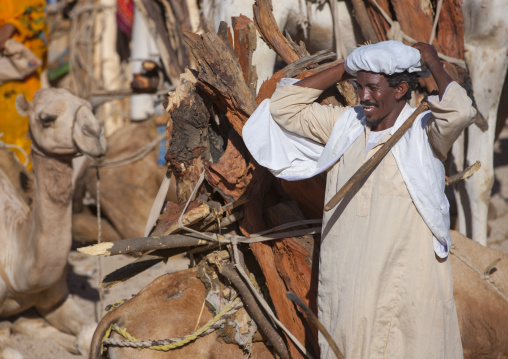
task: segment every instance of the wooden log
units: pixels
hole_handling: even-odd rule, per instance
[[[205,177],[208,182],[216,189],[227,202],[232,202],[243,196],[252,178],[255,167],[254,163],[250,161],[250,156],[240,136],[233,130],[228,137],[228,144],[224,153],[217,164],[209,163],[206,168]]]
[[[255,98],[256,93],[257,79],[256,68],[252,64],[253,53],[256,48],[256,30],[254,24],[250,19],[243,15],[232,18],[232,22],[234,35],[234,52],[239,61],[244,77],[244,79],[252,94]]]
[[[167,202],[156,224],[156,228],[152,231],[152,236],[162,236],[172,234],[180,231],[178,224],[178,220],[184,209],[186,203],[176,204],[172,202]],[[206,218],[210,213],[210,207],[199,199],[190,203],[185,213],[182,217],[182,224],[185,226],[190,226]]]
[[[169,59],[172,65],[181,73],[190,65],[190,56],[189,51],[184,41],[183,36],[183,31],[192,31],[192,26],[190,22],[190,17],[186,1],[178,0],[159,0],[164,8],[166,33],[171,47],[170,56],[174,56]],[[175,79],[172,79],[173,85]]]
[[[287,238],[274,242],[272,247],[277,271],[284,282],[287,290],[292,292],[302,299],[307,306],[311,308],[314,313],[317,313],[317,292],[319,255],[319,251],[312,236],[303,236],[296,238]],[[278,225],[297,221],[305,218],[298,207],[295,202],[282,202],[272,207],[267,211],[272,225]],[[305,317],[301,322],[295,322],[293,334],[317,357],[319,357],[319,348],[317,338],[317,330]],[[279,299],[287,305],[293,307],[287,298],[283,298],[286,300]]]
[[[375,32],[379,40],[379,41],[383,41],[387,40],[387,33],[391,27],[387,20],[384,18],[377,8],[371,1],[367,1],[366,5],[367,13],[370,19]],[[388,14],[390,14],[390,0],[377,0],[377,2],[382,9]]]
[[[290,43],[287,38],[282,35],[273,16],[271,2],[270,0],[256,0],[253,6],[254,18],[254,22],[263,39],[268,45],[272,49],[281,57],[284,62],[290,64],[298,60],[300,57],[297,52]]]
[[[185,39],[197,64],[199,71],[198,78],[201,82],[197,84],[205,91],[219,108],[225,112],[228,120],[236,131],[240,134],[244,124],[256,108],[256,104],[252,94],[244,79],[242,69],[232,49],[222,41],[220,37],[216,34],[212,32],[206,32],[201,35],[189,33],[185,33]]]
[[[180,82],[175,91],[170,93],[166,109],[170,116],[167,128],[167,140],[169,144],[166,157],[169,169],[175,177],[177,182],[177,197],[179,203],[186,202],[195,186],[205,166],[205,162],[210,158],[210,152],[208,130],[210,115],[208,108],[203,99],[196,89],[196,79],[189,69],[180,76]]]
[[[304,180],[296,181],[292,181],[278,180],[285,193],[295,201],[307,218],[316,219],[322,218],[324,206],[326,181],[325,176],[319,175]],[[305,191],[301,189],[305,187]]]
[[[362,31],[364,37],[368,43],[377,43],[379,40],[378,36],[373,26],[368,14],[365,4],[362,0],[352,0],[354,11],[354,16],[356,20],[359,24]]]
[[[181,234],[171,234],[173,235],[159,236],[155,236],[136,238],[125,239],[113,242],[105,242],[91,246],[78,248],[79,252],[90,255],[102,256],[106,257],[123,254],[139,254],[145,252],[163,249],[168,249],[194,246],[213,245],[214,243],[194,237]]]

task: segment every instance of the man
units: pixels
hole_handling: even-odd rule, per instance
[[[376,152],[414,111],[407,102],[419,76],[433,75],[439,90],[439,98],[429,98],[430,110],[418,116],[413,125],[369,175],[331,211],[324,213],[320,257],[320,271],[318,297],[318,316],[347,358],[462,358],[462,348],[454,300],[450,263],[447,257],[450,247],[448,203],[444,194],[444,168],[442,162],[451,146],[463,129],[473,122],[475,111],[464,89],[452,80],[443,68],[434,49],[429,44],[417,43],[412,48],[394,40],[358,48],[341,64],[298,82],[288,79],[281,81],[271,99],[261,105],[245,126],[243,134],[247,146],[255,158],[280,178],[299,180],[327,170],[325,203],[329,201],[366,160]],[[352,108],[324,106],[314,102],[322,91],[340,81],[354,76],[361,106]],[[321,358],[335,358],[328,345],[320,338]]]

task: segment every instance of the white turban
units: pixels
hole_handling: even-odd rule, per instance
[[[410,73],[416,72],[420,78],[428,77],[430,74],[426,67],[422,65],[420,51],[417,49],[406,45],[401,42],[391,40],[363,46],[357,48],[345,59],[345,69],[351,76],[356,76],[357,71],[366,71],[390,75],[407,71]]]

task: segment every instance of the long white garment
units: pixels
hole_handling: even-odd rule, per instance
[[[410,189],[411,180],[405,179],[400,162],[413,161],[408,167],[421,166],[426,162],[417,157],[443,157],[462,129],[470,123],[475,113],[465,92],[455,83],[441,103],[431,102],[432,118],[426,122],[416,120],[414,127],[423,131],[409,131],[403,143],[407,151],[419,154],[397,153],[392,149],[369,176],[333,210],[324,214],[320,260],[318,299],[318,316],[347,358],[462,358],[462,353],[458,323],[453,298],[453,290],[449,260],[436,258],[431,241],[433,234],[417,208]],[[333,133],[338,126],[347,127],[348,120],[343,116],[352,109],[333,108],[312,104],[321,92],[284,85],[272,97],[271,109],[278,124],[300,140],[308,136],[317,150],[319,141],[335,148]],[[379,144],[365,154],[366,139],[369,135],[369,128],[362,125],[358,134],[343,134],[340,140],[346,148],[340,156],[327,170],[326,201],[330,199],[355,172],[392,134],[385,135]],[[277,134],[279,130],[272,128],[270,136],[265,134],[263,125],[257,122],[256,131],[257,152],[263,154],[267,164],[272,161],[270,155],[278,158],[284,146],[277,142],[277,151],[271,151],[270,144],[259,142]],[[279,175],[294,161],[297,147],[278,163]],[[325,341],[320,336],[321,358],[335,358]],[[415,144],[426,128],[434,151],[428,146]],[[310,161],[311,156],[307,155],[295,162]],[[411,113],[411,109],[404,110],[404,120]],[[244,127],[244,139],[252,134]],[[308,174],[319,170],[315,164]],[[431,180],[445,182],[443,177]]]

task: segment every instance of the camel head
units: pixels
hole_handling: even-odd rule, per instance
[[[31,138],[34,146],[43,153],[50,156],[71,156],[81,153],[95,158],[104,156],[107,149],[103,126],[98,121],[93,114],[90,103],[72,94],[68,90],[57,88],[47,88],[36,91],[32,102],[28,101],[21,93],[16,99],[16,108],[20,115],[29,117],[29,125]]]

